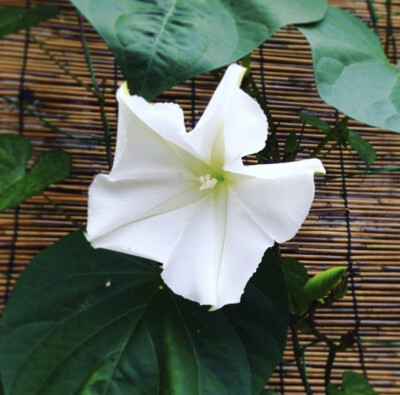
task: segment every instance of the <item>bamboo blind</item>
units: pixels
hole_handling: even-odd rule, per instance
[[[312,274],[329,267],[346,264],[350,269],[348,295],[330,309],[321,309],[316,320],[326,335],[336,338],[350,329],[354,330],[357,336],[362,342],[351,351],[339,353],[334,366],[333,379],[339,382],[343,370],[352,369],[365,374],[379,394],[400,394],[400,349],[376,342],[400,342],[400,304],[400,179],[398,171],[364,177],[360,176],[343,179],[340,175],[363,172],[363,164],[351,152],[334,150],[323,159],[329,175],[339,177],[326,183],[318,183],[315,201],[307,220],[296,237],[282,246],[284,254],[293,256],[305,263]],[[85,224],[86,216],[87,188],[95,174],[108,171],[104,145],[90,146],[57,133],[36,118],[0,101],[0,133],[21,133],[33,142],[36,155],[51,148],[60,147],[69,152],[73,159],[73,171],[67,180],[46,190],[46,197],[39,195],[0,215],[0,270],[19,275],[37,252],[77,228],[60,210],[64,211],[76,222]],[[102,138],[104,133],[98,100],[64,72],[22,31],[0,41],[0,92],[16,100],[20,97],[27,106],[65,131],[81,138]],[[252,54],[252,69],[263,93],[267,99],[279,131],[281,146],[291,130],[300,131],[302,126],[296,113],[303,108],[333,124],[336,111],[321,101],[314,86],[310,48],[305,39],[293,26],[281,30]],[[82,31],[88,40],[98,84],[104,88],[105,108],[112,131],[116,131],[116,116],[115,91],[122,77],[109,50],[87,22],[79,23],[75,9],[66,1],[0,0],[0,5],[55,4],[62,10],[57,17],[32,29],[31,33],[41,40],[53,55],[88,85],[92,84],[82,45]],[[178,102],[184,109],[189,130],[197,121],[216,86],[215,80],[208,74],[174,87],[159,99]],[[374,168],[382,168],[400,164],[400,135],[375,129],[351,120],[349,126],[371,142],[378,153]],[[299,375],[294,364],[282,364],[277,368],[269,387],[281,394],[304,394]],[[327,348],[319,344],[307,349],[306,358],[310,383],[315,394],[323,394],[323,379]],[[365,20],[369,19],[366,0],[337,0],[330,3],[350,10]],[[321,132],[306,127],[301,157],[306,157],[322,138]],[[3,309],[13,285],[13,281],[0,276],[0,302]],[[400,43],[400,15],[392,18],[394,35]],[[385,0],[375,0],[378,15],[386,13]],[[289,360],[293,357],[290,334],[284,358]],[[381,18],[378,25],[381,38],[385,35],[385,18]],[[400,13],[400,0],[393,0],[393,13]],[[391,44],[390,57],[395,63],[396,51]],[[309,338],[301,336],[304,345]]]

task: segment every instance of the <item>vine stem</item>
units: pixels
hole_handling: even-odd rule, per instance
[[[82,44],[85,56],[88,66],[94,88],[100,109],[101,117],[102,122],[104,130],[104,139],[106,147],[106,156],[108,167],[111,171],[112,164],[111,155],[111,136],[108,119],[105,111],[104,100],[104,95],[101,95],[99,87],[94,70],[89,48],[84,32],[83,20],[83,16],[78,10],[78,19]]]
[[[385,52],[386,56],[388,56],[390,40],[392,33],[392,22],[391,18],[392,10],[392,0],[386,0],[386,7],[387,11],[386,16],[386,25],[385,44]]]
[[[83,228],[82,224],[81,224],[72,218],[72,216],[63,209],[51,198],[45,192],[41,192],[41,196],[43,196],[46,201],[53,207],[55,208],[57,212],[58,212],[67,218],[75,227],[79,229]]]
[[[61,129],[48,120],[29,108],[23,104],[15,101],[4,95],[0,94],[0,98],[19,109],[25,111],[32,116],[33,116],[39,120],[51,129],[72,139],[89,145],[96,145],[100,144],[100,141],[96,140],[83,139]]]
[[[61,62],[47,49],[42,41],[38,39],[35,35],[31,34],[30,37],[48,57],[67,75],[69,76],[81,86],[91,93],[96,96],[96,98],[100,100],[104,100],[104,98],[97,92],[92,88],[86,84],[76,75],[71,71]]]
[[[306,395],[312,395],[311,389],[308,380],[307,374],[302,360],[300,357],[300,343],[298,338],[297,329],[294,323],[292,317],[290,320],[290,326],[292,335],[293,345],[293,350],[294,356],[298,370],[300,374],[302,382],[306,392]]]
[[[330,130],[326,136],[322,139],[318,145],[312,152],[310,155],[310,158],[314,158],[317,157],[320,152],[324,149],[326,145],[335,135],[348,121],[350,119],[346,116],[339,122],[338,122],[336,126]]]
[[[375,34],[377,35],[379,34],[378,29],[378,25],[377,20],[378,22],[378,17],[376,11],[373,0],[366,0],[368,9],[370,14]]]
[[[329,352],[327,360],[325,367],[324,384],[327,389],[327,387],[330,381],[331,375],[332,370],[334,362],[336,355],[337,350],[331,347],[329,348]]]

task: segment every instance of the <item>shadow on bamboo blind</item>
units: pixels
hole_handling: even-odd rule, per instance
[[[312,274],[329,267],[344,265],[349,267],[349,293],[331,309],[324,309],[316,317],[325,334],[334,338],[353,328],[359,342],[352,351],[338,354],[332,377],[339,380],[343,370],[351,369],[365,373],[379,394],[398,394],[400,390],[400,349],[389,344],[400,341],[400,175],[394,172],[345,178],[341,176],[364,171],[360,159],[345,150],[326,153],[324,163],[329,175],[338,178],[317,185],[317,195],[307,220],[296,237],[282,246],[283,253],[301,260]],[[56,147],[66,149],[73,157],[73,169],[69,178],[19,206],[0,215],[0,270],[9,271],[18,276],[37,252],[76,228],[77,223],[85,224],[86,216],[87,189],[96,173],[108,170],[104,146],[89,146],[65,136],[27,112],[0,101],[0,133],[21,133],[33,142],[36,156],[45,150]],[[22,33],[8,36],[0,42],[0,92],[16,100],[20,98],[27,107],[63,130],[80,138],[102,138],[104,133],[99,103],[96,98],[60,69],[28,34]],[[335,120],[335,110],[322,102],[315,90],[310,50],[306,40],[295,28],[290,26],[281,30],[261,47],[253,52],[251,66],[262,93],[267,99],[283,143],[291,130],[300,131],[302,126],[297,114],[298,110],[306,110],[330,122]],[[30,34],[44,42],[47,50],[85,83],[92,84],[82,44],[83,30],[88,40],[97,81],[106,98],[105,107],[112,131],[116,131],[116,114],[115,91],[122,77],[109,50],[87,22],[80,23],[73,7],[65,0],[53,1],[32,1],[31,4],[56,4],[62,10],[57,17],[32,29]],[[175,87],[164,94],[160,99],[179,103],[185,110],[188,130],[192,128],[200,116],[216,86],[215,78],[205,75]],[[381,168],[400,164],[400,135],[375,129],[350,120],[350,127],[368,139],[373,145],[378,155],[374,167]],[[310,384],[315,394],[324,392],[323,379],[327,350],[323,345],[317,344],[307,349],[305,356]],[[277,369],[270,383],[271,388],[281,394],[305,393],[295,364],[282,363]],[[367,0],[337,0],[331,3],[347,9],[368,21]],[[307,126],[304,131],[305,148],[299,157],[306,157],[323,136]],[[0,276],[0,301],[2,310],[13,287],[13,281]],[[393,32],[396,40],[400,41],[400,0],[393,0]],[[27,0],[0,0],[0,5],[26,6]],[[294,359],[290,333],[284,360]],[[376,0],[377,15],[386,13],[385,0]],[[383,38],[386,30],[385,18],[379,18],[379,32]],[[396,45],[391,45],[390,59],[396,60]],[[308,343],[305,335],[301,340]]]

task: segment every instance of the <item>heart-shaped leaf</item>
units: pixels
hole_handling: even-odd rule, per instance
[[[259,0],[223,0],[201,1],[173,0],[70,0],[74,5],[84,14],[111,49],[128,83],[130,93],[142,96],[150,101],[167,89],[187,79],[233,62],[246,55],[286,24],[312,22],[322,18],[326,9],[326,0],[275,0],[271,1]]]
[[[29,28],[41,22],[57,15],[58,11],[58,7],[49,5],[39,6],[30,8],[20,7],[4,7],[0,8],[0,38],[8,34],[16,33],[20,30]]]
[[[17,284],[4,313],[0,359],[2,368],[1,373],[5,394],[122,394],[259,394],[279,360],[285,344],[288,321],[288,304],[283,276],[276,257],[268,250],[260,267],[247,287],[240,304],[227,306],[211,313],[206,308],[175,295],[161,282],[159,265],[145,259],[90,247],[81,232],[71,234],[38,255],[25,271]]]
[[[315,80],[318,91],[323,100],[335,107],[347,115],[367,124],[400,133],[400,71],[389,62],[383,51],[378,37],[359,19],[344,10],[328,6],[328,11],[324,19],[317,23],[305,26],[299,26],[300,31],[305,35],[312,48],[314,67]]]
[[[32,146],[28,139],[21,136],[4,134],[0,136],[0,212],[6,209],[17,205],[38,193],[51,184],[59,182],[69,175],[71,168],[71,160],[69,155],[64,151],[60,149],[56,149],[46,152],[39,156],[33,165],[29,173],[25,173],[25,169],[32,152]]]

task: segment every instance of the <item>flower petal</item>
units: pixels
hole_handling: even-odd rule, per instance
[[[266,250],[270,247],[274,245],[274,241],[253,219],[248,210],[233,192],[231,187],[228,188],[227,221],[227,228],[224,252],[220,268],[220,273],[218,281],[218,300],[215,306],[218,308],[231,303],[239,303],[247,283],[256,270]]]
[[[232,64],[227,69],[224,75],[205,110],[201,118],[194,129],[188,135],[188,140],[192,147],[197,147],[199,153],[203,160],[209,163],[212,161],[213,149],[218,136],[223,129],[224,125],[232,100],[240,91],[240,84],[246,69],[236,64]]]
[[[290,239],[296,234],[309,212],[314,196],[314,172],[325,172],[322,164],[317,158],[303,161],[270,165],[244,166],[238,176],[239,181],[232,184],[232,189],[238,198],[248,210],[254,221],[274,240],[281,243]]]
[[[203,201],[207,197],[203,194],[203,199],[195,200],[190,203],[175,209],[146,217],[135,221],[129,222],[108,232],[90,241],[94,248],[104,248],[116,251],[130,254],[152,259],[165,264],[173,251],[177,243],[181,238],[184,230],[190,222],[194,215],[198,213]]]
[[[184,127],[182,110],[175,104],[167,103],[149,104],[144,99],[128,95],[123,85],[118,91],[117,95],[119,102],[119,111],[117,144],[113,168],[110,174],[112,180],[120,180],[147,174],[170,174],[186,172],[186,174],[194,173],[195,177],[208,172],[209,167],[199,159],[189,145],[185,143],[186,133]]]
[[[230,162],[241,162],[241,158],[247,155],[258,152],[264,148],[267,139],[268,123],[266,117],[257,102],[247,94],[240,90],[238,90],[232,99],[227,113],[224,127],[225,165],[229,165]]]
[[[176,245],[172,254],[162,274],[162,278],[174,292],[198,303],[214,306],[219,308],[226,304],[239,302],[247,282],[256,269],[266,249],[273,245],[273,241],[258,225],[254,223],[246,210],[236,196],[232,194],[222,185],[216,192],[212,194],[205,200],[184,231],[180,240]]]
[[[164,178],[166,172],[161,170],[159,174],[137,176],[128,180],[113,180],[110,176],[102,175],[96,176],[89,190],[88,215],[88,223],[87,227],[88,239],[92,241],[115,229],[142,218],[178,208],[198,199],[203,196],[199,188],[199,181],[190,177],[186,177],[183,172],[174,175],[167,174]]]
[[[217,301],[217,282],[220,262],[224,243],[226,223],[226,190],[224,186],[217,186],[202,203],[183,231],[182,236],[168,260],[161,275],[166,284],[176,293],[201,304],[214,305]]]

